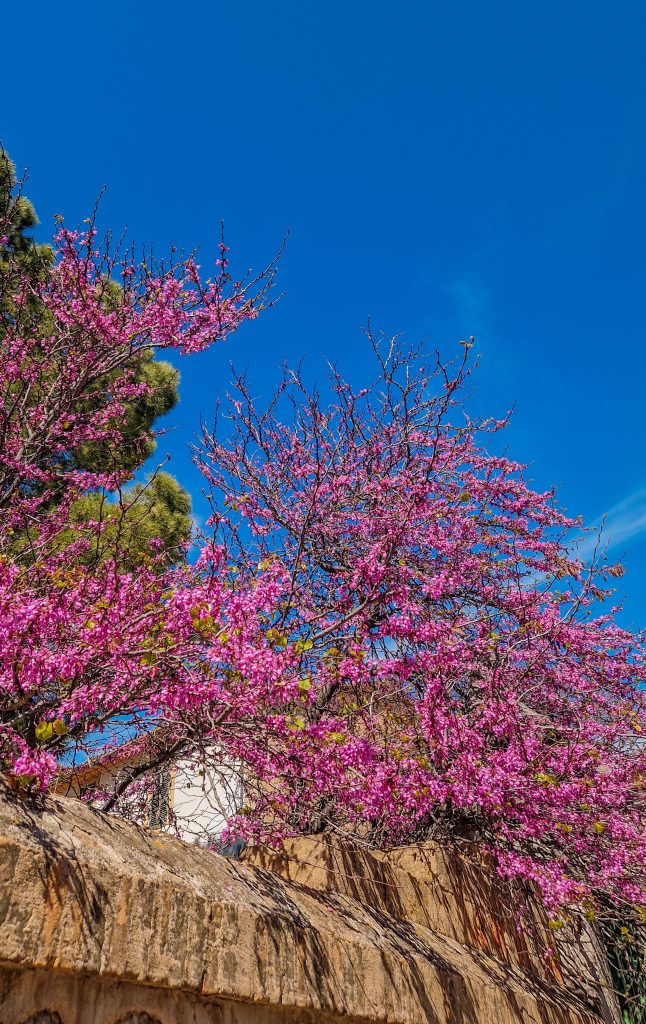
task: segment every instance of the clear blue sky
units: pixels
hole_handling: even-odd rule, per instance
[[[184,452],[202,415],[208,417],[226,384],[228,359],[248,368],[259,395],[268,394],[282,360],[305,356],[308,374],[316,378],[328,357],[358,380],[367,355],[360,331],[368,316],[386,332],[404,331],[411,341],[425,337],[451,354],[460,338],[473,333],[481,356],[477,402],[494,415],[516,405],[506,442],[511,456],[528,462],[538,488],[556,484],[566,508],[592,522],[606,512],[613,556],[624,556],[625,623],[646,627],[646,431],[644,420],[646,105],[646,9],[640,3],[509,3],[363,2],[178,2],[28,3],[4,10],[0,137],[19,166],[30,169],[28,190],[46,229],[59,210],[73,224],[85,217],[104,182],[103,223],[163,250],[171,240],[187,250],[199,244],[206,264],[223,218],[235,266],[259,268],[272,256],[287,229],[292,231],[279,276],[285,299],[220,349],[183,363],[182,405],[169,417],[175,431],[161,443],[173,456],[172,470],[199,500],[199,482]]]

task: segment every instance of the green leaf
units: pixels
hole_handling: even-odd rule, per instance
[[[272,628],[266,631],[266,639],[270,642],[281,648],[285,647],[287,643],[286,637],[275,628]]]
[[[38,742],[45,742],[50,739],[54,733],[54,727],[51,722],[41,721],[35,726],[35,735]]]
[[[534,775],[535,781],[545,785],[558,785],[558,779],[554,776],[547,773],[540,772]]]
[[[296,654],[301,654],[312,649],[314,643],[310,640],[299,640],[294,643],[293,648]]]

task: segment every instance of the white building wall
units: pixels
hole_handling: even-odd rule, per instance
[[[154,790],[142,799],[141,795],[124,793],[122,811],[128,816],[145,826],[161,828],[191,843],[209,844],[220,836],[228,820],[240,810],[243,804],[243,790],[239,766],[218,758],[215,752],[206,750],[199,762],[195,759],[182,759],[157,771]],[[69,779],[67,793],[81,796],[84,787],[110,794],[122,773],[128,771],[129,762],[125,760],[116,767],[107,765],[92,773],[91,782],[81,770]],[[135,766],[137,762],[133,760],[129,766]]]
[[[170,803],[174,820],[168,827],[174,827],[184,841],[205,843],[220,836],[229,818],[240,810],[243,804],[243,790],[239,771],[235,765],[215,762],[199,766],[189,760],[179,760],[174,768]]]

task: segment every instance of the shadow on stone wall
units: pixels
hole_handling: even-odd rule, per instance
[[[302,840],[279,855],[251,850],[240,864],[90,809],[78,801],[59,797],[30,802],[0,787],[0,1021],[4,1024],[233,1024],[346,1021],[410,1024],[597,1024],[600,1018],[585,992],[563,982],[552,966],[534,969],[532,955],[509,939],[509,922],[483,874],[442,861],[433,850],[379,857],[353,848]]]

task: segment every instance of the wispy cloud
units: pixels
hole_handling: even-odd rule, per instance
[[[489,295],[483,284],[472,279],[463,278],[453,282],[448,290],[455,305],[458,317],[461,322],[461,328],[464,334],[477,334],[479,339],[489,334],[488,324],[489,316]]]
[[[591,558],[598,544],[599,550],[609,550],[641,534],[646,532],[646,488],[643,488],[618,503],[592,524],[591,532],[585,534],[577,546],[577,554],[585,561]]]

